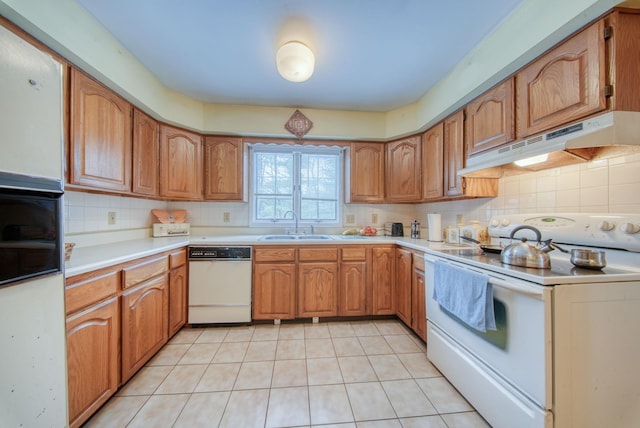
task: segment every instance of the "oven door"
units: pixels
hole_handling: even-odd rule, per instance
[[[442,258],[438,259],[462,268],[474,270],[487,274],[493,287],[494,303],[497,330],[483,333],[472,328],[442,308],[433,298],[435,257],[427,253],[425,257],[427,320],[453,342],[477,360],[478,364],[497,375],[542,409],[550,409],[552,401],[550,384],[551,376],[551,324],[550,291],[536,284],[478,269],[474,267]],[[428,351],[431,351],[432,343],[428,342]]]

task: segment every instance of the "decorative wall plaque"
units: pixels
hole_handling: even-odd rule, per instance
[[[299,139],[300,139],[312,128],[313,124],[307,117],[298,110],[296,110],[290,118],[285,124],[285,128]]]

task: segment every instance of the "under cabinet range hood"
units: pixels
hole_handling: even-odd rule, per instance
[[[458,175],[469,177],[488,177],[498,178],[504,175],[512,175],[525,172],[535,171],[633,153],[640,153],[640,112],[613,111],[578,122],[571,125],[477,154],[468,158],[464,169],[459,170]]]

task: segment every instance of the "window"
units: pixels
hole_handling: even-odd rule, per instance
[[[281,146],[257,144],[251,147],[251,161],[252,183],[250,193],[252,204],[252,225],[270,225],[274,223],[292,224],[295,217],[302,224],[338,225],[342,203],[341,191],[342,185],[342,149],[337,147],[323,147]]]

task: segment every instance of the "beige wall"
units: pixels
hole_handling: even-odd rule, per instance
[[[460,107],[467,101],[496,83],[545,49],[616,4],[619,0],[525,0],[523,4],[494,31],[490,34],[440,82],[414,104],[384,113],[354,112],[302,109],[315,124],[308,136],[325,138],[388,139],[425,129]],[[167,89],[134,58],[82,8],[73,0],[0,0],[0,12],[48,44],[80,67],[96,77],[137,105],[162,120],[203,132],[247,135],[289,136],[282,126],[291,113],[292,109],[246,106],[206,105]]]

